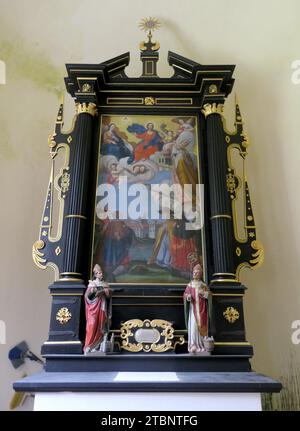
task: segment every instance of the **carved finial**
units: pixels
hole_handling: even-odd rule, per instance
[[[63,116],[64,100],[64,93],[62,92],[60,96],[60,103],[58,112],[57,116],[56,123],[57,124],[61,125],[62,128],[63,122]]]
[[[242,139],[241,146],[242,150],[241,156],[244,157],[247,155],[247,148],[250,144],[248,135],[244,130],[244,124],[243,122],[238,100],[236,93],[235,95],[235,125]]]
[[[157,18],[148,17],[150,18],[145,18],[141,20],[139,26],[143,31],[147,32],[148,42],[141,42],[140,47],[142,51],[148,50],[152,51],[156,51],[158,50],[160,46],[158,42],[154,43],[152,41],[152,32],[160,28],[161,24]]]
[[[240,111],[239,104],[236,92],[235,95],[235,124],[243,124],[242,119],[242,117]]]
[[[157,76],[157,63],[159,56],[158,51],[161,45],[157,42],[152,42],[152,32],[158,29],[161,25],[157,18],[148,17],[150,18],[145,18],[140,22],[139,26],[143,31],[147,32],[148,41],[142,41],[140,44],[141,55],[141,59],[143,63],[143,70],[142,77],[153,77]]]

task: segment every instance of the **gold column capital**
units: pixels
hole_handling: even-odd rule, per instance
[[[94,103],[87,103],[83,102],[85,103],[76,103],[76,112],[78,115],[82,113],[87,113],[93,116],[96,116],[97,114],[97,105]]]
[[[200,111],[204,114],[205,118],[210,115],[212,114],[216,114],[223,115],[223,109],[224,105],[220,103],[208,103],[204,105],[202,110]]]

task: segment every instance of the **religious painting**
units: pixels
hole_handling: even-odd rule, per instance
[[[137,115],[101,115],[100,135],[94,228],[93,255],[93,264],[99,263],[103,269],[106,278],[110,283],[149,284],[185,284],[190,280],[192,269],[197,263],[204,265],[203,228],[203,198],[200,167],[197,116]]]

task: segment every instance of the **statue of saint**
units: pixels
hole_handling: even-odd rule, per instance
[[[206,350],[205,341],[208,334],[208,321],[207,300],[209,293],[208,288],[202,280],[202,268],[200,264],[197,264],[193,270],[193,278],[187,286],[184,293],[184,305],[186,326],[188,331],[188,351],[191,353],[198,353]]]
[[[86,335],[84,349],[85,354],[99,350],[100,345],[103,340],[104,335],[108,333],[111,317],[111,293],[108,284],[103,280],[103,276],[101,268],[97,263],[93,268],[94,279],[90,280],[85,294],[86,322]]]

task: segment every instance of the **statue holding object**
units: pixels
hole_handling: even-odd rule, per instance
[[[94,279],[90,280],[85,295],[86,321],[86,335],[84,349],[84,353],[86,354],[99,351],[102,341],[106,340],[109,329],[111,318],[111,292],[108,284],[103,279],[102,268],[97,264],[93,267]]]
[[[202,280],[202,268],[200,264],[197,264],[193,270],[193,278],[187,286],[184,293],[184,302],[185,320],[188,333],[188,351],[191,353],[199,353],[207,351],[209,352],[213,350],[213,338],[208,336],[208,318],[207,299],[209,295],[209,291],[206,285]]]

